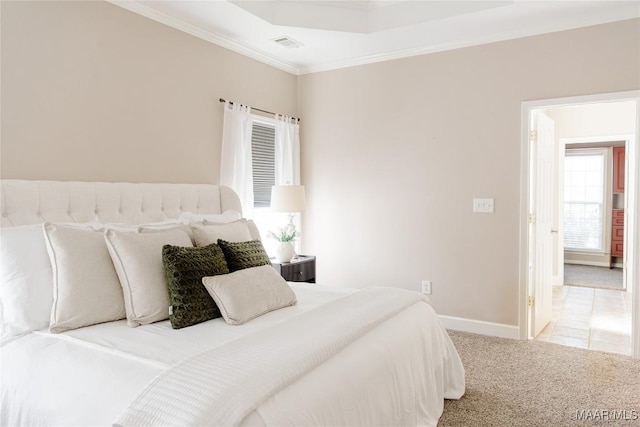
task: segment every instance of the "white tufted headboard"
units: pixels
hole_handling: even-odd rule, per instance
[[[47,222],[69,223],[80,222],[120,223],[133,225],[160,221],[176,218],[183,212],[190,212],[196,214],[219,214],[231,209],[242,213],[241,203],[236,193],[229,187],[205,184],[172,184],[42,181],[4,179],[0,181],[0,196],[1,226],[6,227]]]

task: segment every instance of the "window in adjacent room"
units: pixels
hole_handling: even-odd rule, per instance
[[[605,235],[607,200],[606,193],[607,149],[570,149],[566,151],[565,160],[564,193],[564,243],[565,249],[571,250],[597,252],[605,252]]]

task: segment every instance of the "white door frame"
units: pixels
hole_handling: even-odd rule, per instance
[[[636,111],[640,112],[640,90],[630,91],[522,102],[521,109],[521,129],[520,226],[519,281],[519,296],[518,300],[519,320],[519,338],[525,340],[529,339],[529,327],[530,323],[528,305],[529,289],[529,249],[528,220],[530,193],[530,146],[529,123],[531,111],[538,108],[555,107],[617,101],[636,101]],[[640,247],[640,113],[636,125],[636,132],[634,140],[628,147],[628,153],[627,166],[634,165],[627,173],[629,178],[627,195],[628,207],[632,209],[633,217],[625,215],[630,228],[627,237],[625,252],[630,249],[632,257],[627,258],[627,277],[632,283],[633,287],[632,312],[632,356],[640,360],[640,256],[637,255]]]

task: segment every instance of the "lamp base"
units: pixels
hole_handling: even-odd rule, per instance
[[[275,258],[278,263],[289,263],[293,259],[296,254],[292,242],[280,242],[276,248]]]

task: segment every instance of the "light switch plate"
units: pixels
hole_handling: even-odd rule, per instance
[[[494,198],[473,198],[473,213],[494,213]]]

